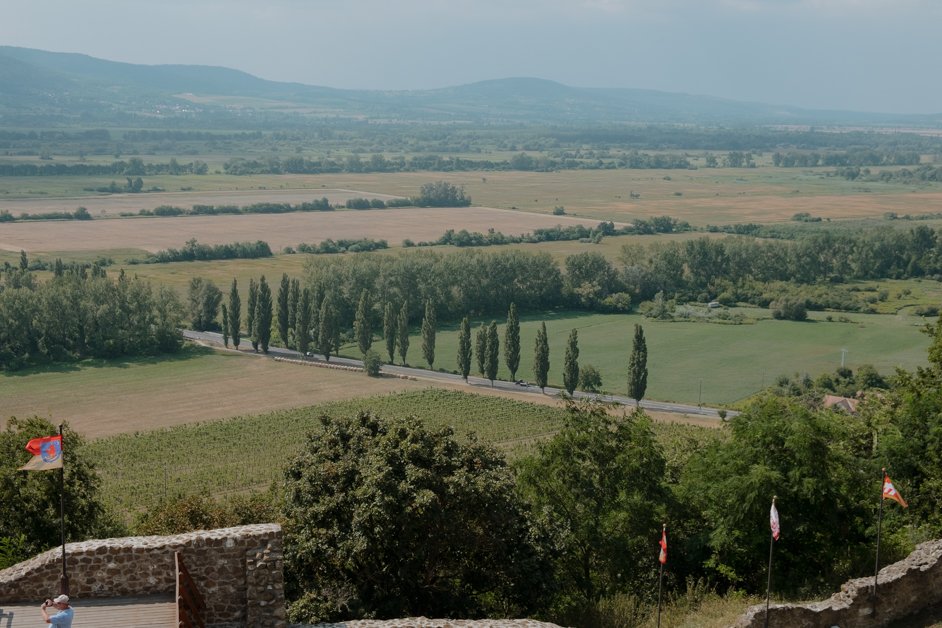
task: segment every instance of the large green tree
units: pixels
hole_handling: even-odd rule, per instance
[[[283,273],[280,283],[277,298],[277,320],[279,335],[283,346],[287,348],[290,344],[289,333],[290,333],[289,318],[290,288],[290,280],[287,274]]]
[[[12,564],[60,544],[59,494],[59,470],[18,472],[32,455],[24,449],[30,439],[58,434],[57,427],[43,417],[22,418],[10,418],[0,436],[0,547],[5,547],[7,551],[1,554]],[[84,454],[84,439],[65,423],[63,427],[63,473],[67,510],[65,522],[67,542],[79,541],[91,538],[105,538],[122,534],[123,530],[114,517],[107,512],[100,495],[101,481],[92,461]],[[0,562],[0,569],[10,566]]]
[[[534,353],[533,371],[536,384],[544,391],[548,381],[548,374],[550,366],[548,341],[545,322],[541,322],[541,327],[538,329],[535,342]]]
[[[403,300],[397,320],[397,340],[398,350],[402,365],[406,364],[407,355],[409,347],[409,317],[408,302]]]
[[[362,291],[359,299],[354,322],[354,333],[356,341],[362,355],[366,355],[371,348],[373,339],[372,334],[371,311],[372,309],[368,291]]]
[[[646,392],[648,372],[647,363],[647,348],[642,326],[637,324],[634,327],[634,334],[632,350],[630,355],[628,367],[628,396],[636,401],[636,405],[640,405],[640,401]]]
[[[288,332],[289,338],[283,339],[287,348],[297,349],[298,323],[299,309],[300,311],[301,292],[300,281],[292,278],[289,292],[288,309]]]
[[[230,288],[228,309],[229,311],[229,327],[233,345],[238,350],[241,340],[241,300],[236,279],[234,277]]]
[[[490,380],[492,386],[497,376],[499,364],[499,338],[496,321],[492,321],[487,329],[485,349],[485,377]]]
[[[578,384],[580,370],[578,360],[579,355],[578,338],[578,334],[576,329],[572,329],[567,342],[564,359],[563,374],[564,387],[569,394],[572,395]]]
[[[601,598],[615,594],[656,589],[657,571],[653,543],[660,531],[668,495],[664,483],[665,460],[653,434],[650,421],[640,410],[628,416],[613,417],[601,405],[572,405],[564,428],[548,442],[540,446],[538,454],[523,460],[520,466],[519,484],[526,498],[551,528],[557,530],[557,552],[555,578],[565,593],[557,601],[556,615],[565,615],[580,607],[591,606]]]
[[[475,334],[475,357],[477,369],[479,374],[484,378],[486,371],[487,336],[487,327],[483,322],[477,330]]]
[[[268,350],[272,331],[273,307],[271,290],[266,280],[264,274],[260,278],[258,286],[258,296],[256,304],[255,337],[259,346],[265,354]]]
[[[942,314],[935,323],[926,327],[925,332],[932,338],[928,351],[928,366],[918,369],[913,373],[897,371],[895,385],[886,404],[875,411],[864,405],[864,419],[873,426],[875,452],[882,466],[888,467],[888,471],[909,503],[911,515],[925,523],[935,536],[942,535],[942,461]]]
[[[285,471],[286,590],[291,621],[310,623],[362,617],[414,617],[525,616],[535,610],[546,588],[549,569],[533,540],[529,517],[518,497],[513,476],[500,454],[472,438],[467,444],[458,443],[450,429],[430,432],[416,419],[384,419],[364,412],[354,417],[324,417]]]
[[[192,277],[189,283],[188,292],[188,311],[192,328],[198,331],[204,331],[218,329],[216,321],[219,312],[219,308],[222,298],[222,294],[218,287],[212,281],[198,277]]]
[[[222,334],[224,345],[227,349],[229,347],[230,333],[229,325],[230,321],[229,316],[228,309],[225,303],[221,303]]]
[[[859,449],[860,443],[870,441],[860,420],[843,414],[810,409],[799,401],[768,395],[753,402],[740,414],[729,420],[729,436],[692,455],[683,471],[679,497],[697,513],[687,545],[689,554],[700,562],[700,568],[720,582],[754,592],[765,591],[768,565],[760,557],[767,555],[769,542],[768,518],[772,497],[776,495],[782,535],[776,546],[772,590],[784,593],[830,590],[849,577],[866,573],[873,567],[873,532],[881,479],[878,463]],[[884,558],[899,559],[889,554],[889,545],[884,550]]]
[[[387,301],[384,308],[383,325],[383,330],[385,346],[390,364],[394,363],[397,336],[396,332],[397,324],[396,311],[391,301]]]
[[[463,378],[467,381],[471,366],[472,353],[470,321],[468,317],[464,317],[461,322],[458,336],[457,363]]]
[[[317,346],[318,352],[324,355],[326,361],[329,361],[331,352],[335,352],[339,347],[339,326],[336,312],[333,306],[333,302],[332,295],[328,294],[322,299],[319,315],[319,326],[317,334]]]
[[[510,374],[511,380],[516,380],[516,374],[519,367],[520,359],[520,326],[516,303],[511,303],[508,313],[504,339],[504,348],[505,362]]]
[[[249,283],[247,303],[247,333],[252,345],[254,351],[258,352],[258,343],[256,331],[258,292],[258,285],[254,278],[250,278]]]
[[[299,353],[303,356],[308,352],[311,341],[311,332],[312,320],[311,322],[312,302],[311,293],[308,287],[302,289],[298,308],[295,332],[296,348]]]
[[[422,338],[422,349],[423,355],[431,370],[435,360],[436,330],[437,324],[435,306],[431,300],[427,300],[425,304],[425,311],[421,326]]]

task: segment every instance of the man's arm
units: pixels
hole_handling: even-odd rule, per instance
[[[47,608],[45,603],[44,602],[41,606],[41,610],[44,620],[46,623],[50,623],[50,616],[47,611],[46,608]]]

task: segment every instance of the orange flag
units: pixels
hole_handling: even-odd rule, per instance
[[[908,507],[907,503],[895,488],[889,476],[884,471],[883,490],[883,499],[891,499],[896,501],[904,508]]]

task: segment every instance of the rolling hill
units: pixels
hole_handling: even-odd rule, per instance
[[[351,90],[269,81],[229,68],[192,65],[140,65],[103,60],[79,54],[0,46],[0,126],[131,123],[159,126],[187,121],[205,126],[253,125],[276,118],[297,123],[321,117],[400,122],[433,121],[524,124],[528,123],[551,124],[673,123],[717,125],[759,125],[772,124],[939,125],[942,117],[808,110],[792,107],[734,101],[712,97],[623,88],[577,88],[538,78],[507,78],[432,90],[392,91]]]

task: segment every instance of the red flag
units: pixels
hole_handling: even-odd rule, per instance
[[[659,562],[662,564],[666,564],[667,560],[667,546],[666,529],[666,525],[662,531],[662,537],[659,543],[660,547],[659,558]]]
[[[61,436],[57,435],[55,436],[42,437],[31,439],[26,446],[26,450],[33,454],[33,458],[25,465],[19,469],[29,471],[62,468],[63,464],[62,459],[62,447]]]
[[[770,524],[771,532],[773,539],[778,540],[780,535],[780,527],[779,516],[775,504],[774,499],[770,511]]]
[[[904,508],[908,507],[907,503],[897,491],[888,475],[884,471],[883,490],[882,495],[884,499],[891,499],[896,501]]]

